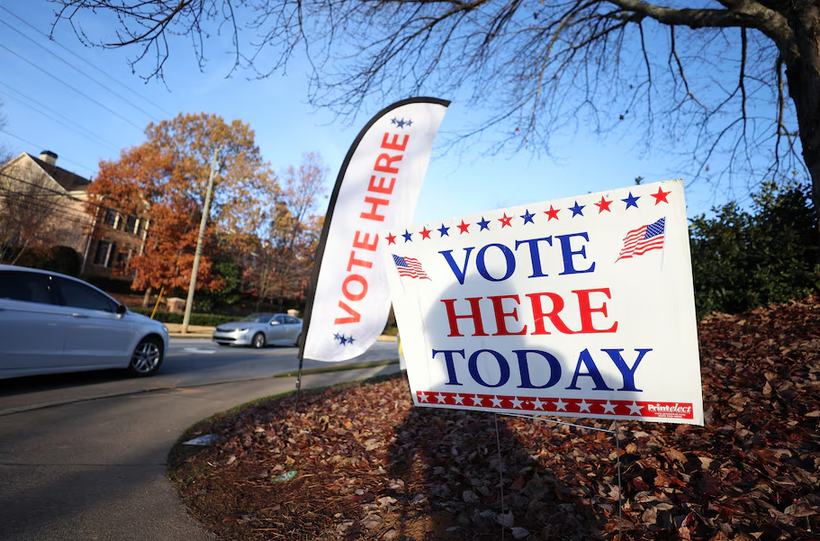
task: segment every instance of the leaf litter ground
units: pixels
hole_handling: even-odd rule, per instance
[[[405,376],[399,375],[303,393],[296,413],[293,394],[266,399],[212,417],[191,428],[182,440],[208,434],[216,435],[213,447],[174,446],[169,457],[169,474],[191,514],[224,540],[374,540],[617,539],[619,527],[618,485],[614,434],[486,413],[413,407]],[[626,421],[619,423],[622,484],[622,539],[761,540],[820,540],[820,300],[812,298],[738,315],[713,314],[700,322],[699,333],[706,427]],[[580,420],[590,427],[613,429],[612,423]]]

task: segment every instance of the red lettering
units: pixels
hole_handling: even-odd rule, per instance
[[[391,177],[390,181],[388,186],[385,186],[386,177],[379,177],[379,181],[377,185],[375,182],[377,177],[374,175],[372,175],[368,185],[368,191],[385,194],[392,194],[393,189],[395,184],[395,177]]]
[[[394,150],[404,151],[409,140],[409,135],[405,134],[403,142],[400,144],[398,144],[398,134],[393,134],[392,142],[388,142],[388,138],[391,134],[389,132],[385,132],[383,136],[381,147],[385,149]]]
[[[492,303],[497,327],[497,332],[492,335],[495,336],[524,335],[527,331],[527,325],[517,332],[510,332],[507,328],[505,318],[511,317],[518,322],[517,308],[513,308],[511,312],[503,312],[503,299],[513,299],[517,305],[521,303],[518,295],[502,295],[500,296],[488,296]]]
[[[368,233],[364,233],[364,238],[360,240],[359,236],[361,232],[360,231],[356,231],[354,236],[353,247],[371,251],[375,251],[377,244],[378,240],[378,236],[375,237],[372,243],[369,242],[370,234]]]
[[[340,300],[338,304],[339,308],[341,308],[350,315],[349,317],[343,318],[335,318],[334,323],[336,325],[340,324],[357,323],[360,321],[360,314],[347,305],[345,302]]]
[[[347,270],[349,272],[351,271],[353,266],[358,266],[366,268],[372,268],[372,262],[356,258],[356,252],[352,250],[350,254]]]
[[[351,274],[345,279],[342,285],[342,292],[347,299],[351,301],[359,301],[365,297],[368,289],[368,285],[366,280],[363,276],[356,274]],[[360,284],[361,290],[360,292],[355,294],[351,292],[349,287],[352,282],[356,282]]]
[[[547,317],[559,332],[566,334],[575,334],[561,319],[559,314],[564,307],[564,302],[559,294],[548,292],[528,294],[526,296],[530,298],[535,327],[535,331],[531,335],[552,334],[546,330],[544,321]],[[540,299],[546,296],[552,301],[553,306],[551,312],[545,313]]]
[[[375,171],[394,174],[398,173],[399,169],[391,164],[395,161],[400,161],[403,159],[403,155],[392,156],[386,153],[383,153],[378,156],[374,169]]]
[[[578,333],[603,333],[616,332],[618,327],[617,321],[608,329],[595,329],[592,320],[592,313],[597,312],[602,313],[606,318],[608,315],[606,302],[603,302],[601,306],[597,308],[592,308],[590,302],[590,293],[603,293],[608,299],[612,299],[609,288],[599,288],[601,289],[579,290],[571,291],[578,296],[579,307],[581,323],[581,329]]]
[[[463,315],[456,315],[454,304],[457,299],[444,299],[440,300],[445,304],[450,330],[448,337],[463,336],[459,331],[457,319],[472,319],[474,328],[474,332],[471,336],[489,336],[484,330],[480,311],[479,302],[483,297],[474,297],[472,298],[466,298],[470,305],[470,313]]]
[[[360,214],[360,218],[377,221],[381,222],[385,220],[385,215],[378,215],[378,209],[379,205],[389,205],[389,200],[369,197],[365,197],[364,202],[370,204],[371,208],[370,212],[363,212]]]

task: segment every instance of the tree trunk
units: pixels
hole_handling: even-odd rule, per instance
[[[142,303],[142,308],[147,308],[150,298],[152,292],[152,288],[148,287],[146,290]]]
[[[820,263],[820,48],[817,43],[820,32],[820,8],[812,2],[800,2],[804,9],[796,9],[790,18],[790,25],[794,33],[794,38],[787,50],[781,50],[785,61],[789,92],[796,108],[803,157],[811,179],[812,187],[812,198],[817,219],[817,262]]]

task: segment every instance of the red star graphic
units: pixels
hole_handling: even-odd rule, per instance
[[[467,224],[462,220],[461,224],[456,226],[460,229],[460,234],[469,233],[468,229],[470,224]]]
[[[428,230],[425,225],[424,229],[419,233],[422,235],[422,240],[426,239],[430,239],[430,236],[431,230]]]
[[[501,219],[497,219],[502,223],[502,228],[507,226],[511,226],[511,223],[512,217],[507,217],[506,213],[504,213],[504,215]]]
[[[392,235],[393,234],[388,234],[386,238],[388,242],[388,244],[395,244],[395,242],[396,236]]]
[[[609,208],[613,201],[606,201],[604,197],[603,196],[600,202],[596,202],[595,205],[599,207],[599,214],[603,212],[604,211],[611,212]]]
[[[548,221],[554,219],[558,220],[558,213],[561,209],[554,209],[552,204],[549,211],[544,211],[548,216]]]
[[[667,203],[668,205],[667,197],[671,192],[672,191],[666,192],[664,192],[660,186],[659,189],[657,193],[655,194],[649,194],[656,199],[655,204],[656,205],[660,203],[661,202]]]

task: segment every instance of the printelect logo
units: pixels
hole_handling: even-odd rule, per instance
[[[678,403],[670,404],[672,403],[656,403],[654,404],[650,403],[646,405],[649,412],[662,416],[670,415],[673,416],[681,416],[690,417],[692,414],[692,405],[682,405]]]

